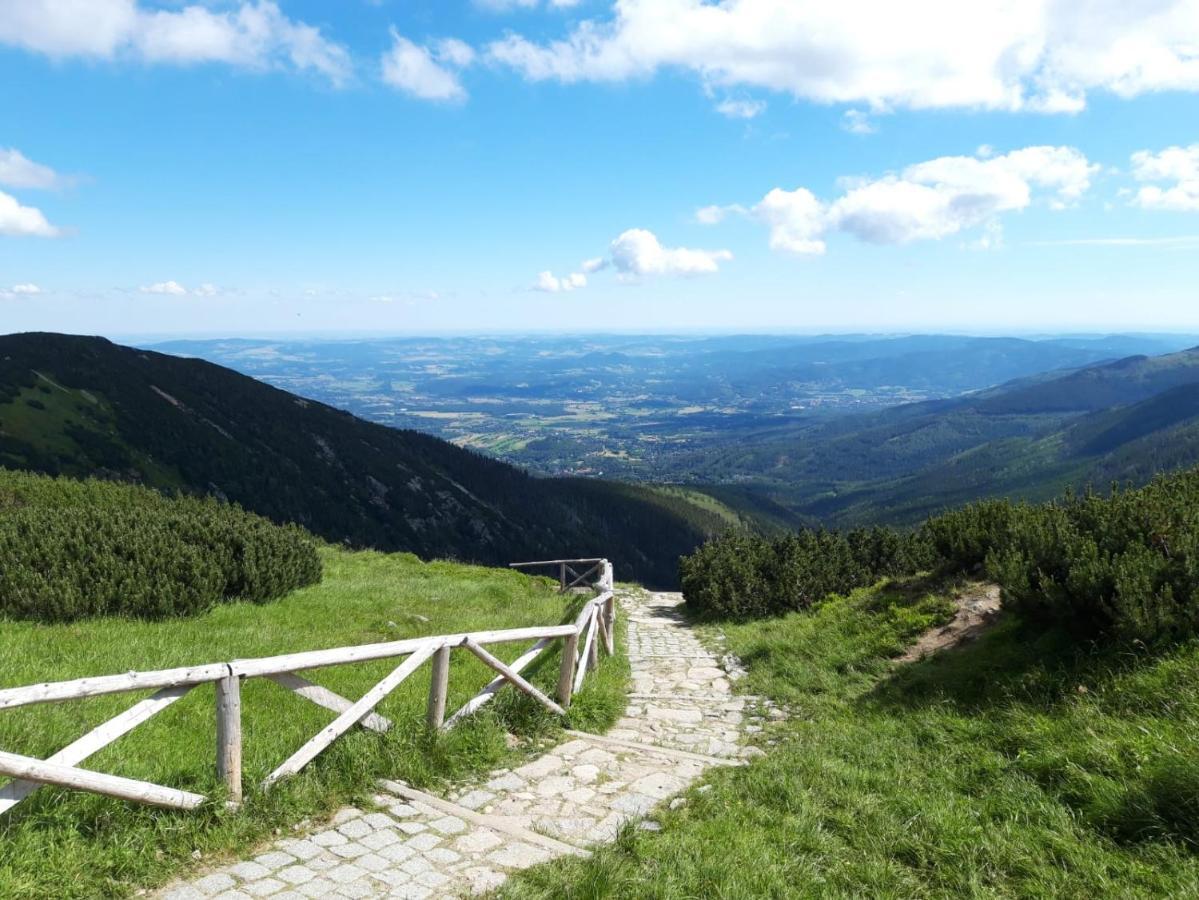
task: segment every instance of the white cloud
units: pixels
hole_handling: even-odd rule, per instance
[[[42,289],[38,285],[31,283],[22,283],[13,285],[10,289],[0,288],[0,298],[7,299],[11,299],[22,296],[31,296],[43,293]]]
[[[147,61],[186,64],[213,62],[254,69],[287,67],[317,72],[336,84],[343,84],[351,74],[350,58],[345,48],[325,38],[317,28],[285,17],[274,0],[243,1],[226,10],[213,10],[204,5],[187,5],[177,9],[146,9],[136,0],[6,0],[0,3],[0,42],[58,58],[76,56],[110,59],[127,56]]]
[[[610,19],[582,21],[560,39],[541,43],[513,33],[489,45],[488,56],[533,80],[616,81],[651,75],[664,68],[693,71],[707,86],[764,88],[824,103],[864,103],[876,111],[892,108],[978,108],[1071,113],[1084,107],[1088,92],[1099,90],[1125,97],[1161,90],[1199,91],[1199,0],[1143,0],[1123,3],[1068,0],[914,0],[905,4],[866,0],[616,0]]]
[[[775,187],[752,209],[751,213],[770,228],[770,248],[800,254],[822,254],[825,250],[825,244],[821,237],[826,227],[824,207],[811,191],[801,187],[790,192]]]
[[[607,260],[602,257],[597,257],[584,260],[581,264],[581,268],[584,273],[591,274],[605,268],[608,264]]]
[[[141,293],[148,294],[179,296],[188,294],[187,289],[176,281],[170,280],[171,281],[159,282],[144,286],[139,289]]]
[[[474,51],[463,42],[450,39],[441,41],[433,50],[417,44],[400,34],[392,28],[392,48],[384,55],[382,62],[383,80],[391,86],[420,99],[447,102],[459,102],[465,100],[467,95],[456,70],[470,64],[474,58]]]
[[[192,292],[195,296],[208,297],[216,296],[222,292],[217,286],[211,283],[203,283]]]
[[[1156,184],[1147,184],[1139,189],[1133,202],[1147,209],[1177,211],[1199,211],[1199,142],[1186,147],[1174,146],[1157,153],[1141,151],[1131,155],[1133,176],[1140,182],[1166,182],[1166,187]]]
[[[694,215],[695,223],[706,225],[714,225],[718,224],[731,216],[748,214],[749,210],[739,204],[729,205],[710,205],[697,209]]]
[[[438,59],[447,65],[462,68],[470,66],[475,60],[476,55],[475,51],[471,46],[460,40],[452,38],[446,38],[439,40],[435,46],[435,52]]]
[[[568,292],[586,287],[587,283],[586,275],[579,273],[572,273],[559,278],[548,270],[540,273],[530,289],[532,290],[551,293]]]
[[[0,148],[0,184],[13,188],[40,189],[56,189],[64,186],[70,181],[47,166],[31,161],[15,148]]]
[[[850,133],[863,135],[875,133],[877,129],[867,113],[858,109],[849,109],[843,114],[841,125],[842,129]]]
[[[761,114],[766,108],[767,104],[760,100],[742,100],[726,99],[717,103],[715,107],[716,111],[729,118],[738,119],[751,119]]]
[[[749,210],[739,206],[706,207],[696,212],[697,221],[713,225],[732,213],[746,214],[769,227],[771,248],[801,255],[824,254],[828,232],[845,231],[864,241],[879,244],[903,244],[919,240],[937,240],[980,226],[985,232],[971,247],[994,248],[1002,243],[997,218],[1001,213],[1024,210],[1040,196],[1050,208],[1060,209],[1076,203],[1087,190],[1099,166],[1090,163],[1082,153],[1071,147],[1037,146],[999,155],[939,157],[875,179],[843,179],[844,193],[827,203],[803,186],[792,190],[774,188]]]
[[[610,257],[613,265],[621,274],[629,276],[662,275],[689,275],[715,273],[719,270],[719,262],[733,259],[729,250],[702,250],[679,247],[671,248],[663,247],[656,236],[650,231],[643,229],[629,229],[617,237],[610,245]]]
[[[50,224],[42,212],[36,208],[22,205],[13,197],[0,191],[0,235],[17,236],[60,237],[62,230]]]

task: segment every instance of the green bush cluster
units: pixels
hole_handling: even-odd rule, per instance
[[[843,593],[888,577],[927,567],[932,561],[930,545],[921,533],[905,533],[879,527],[847,531],[807,530],[772,539],[733,532],[708,542],[680,562],[680,580],[688,605],[704,614],[724,618],[752,618],[808,608],[831,593]]]
[[[1147,642],[1182,638],[1199,632],[1199,469],[1179,475],[1158,478],[1145,487],[1132,490],[1114,489],[1107,497],[1091,492],[1040,505],[991,501],[946,514],[929,524],[939,553],[953,566],[983,565],[987,576],[1003,586],[1005,605],[1086,633],[1107,633],[1119,638]]]
[[[733,617],[752,617],[805,608],[829,593],[840,593],[884,577],[938,568],[949,573],[983,573],[1002,587],[1005,605],[1038,619],[1055,622],[1078,632],[1148,642],[1176,639],[1199,633],[1199,469],[1182,474],[1160,477],[1140,489],[1113,489],[1107,496],[1089,491],[1040,505],[1003,500],[981,501],[929,518],[917,532],[907,533],[881,528],[845,532],[811,531],[774,541],[728,535],[705,545],[680,564],[687,601],[702,611]]]
[[[0,616],[50,622],[74,620],[89,616],[116,615],[153,619],[197,614],[221,602],[240,600],[262,603],[321,579],[321,563],[312,537],[295,526],[278,526],[237,507],[208,498],[168,497],[144,488],[98,481],[75,481],[0,470]]]

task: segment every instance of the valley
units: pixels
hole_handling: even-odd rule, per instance
[[[808,336],[535,335],[502,337],[386,338],[355,340],[252,340],[172,341],[150,346],[162,352],[205,359],[382,424],[423,431],[543,474],[647,480],[692,480],[686,471],[694,457],[829,419],[917,402],[955,397],[1017,378],[1139,354],[1163,353],[1199,343],[1199,339],[1180,336],[1061,337],[1035,340],[937,335],[895,336],[860,335]]]

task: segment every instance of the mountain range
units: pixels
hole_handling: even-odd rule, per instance
[[[0,466],[57,474],[123,479],[167,490],[214,494],[278,521],[296,522],[332,542],[493,564],[529,559],[607,555],[621,560],[623,576],[659,585],[674,583],[676,558],[738,517],[709,500],[699,507],[680,494],[597,480],[536,478],[517,468],[414,431],[389,428],[278,389],[211,363],[119,346],[101,338],[31,333],[0,336]]]

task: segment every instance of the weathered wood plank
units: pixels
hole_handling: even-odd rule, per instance
[[[240,677],[232,675],[216,682],[216,715],[217,769],[218,777],[225,783],[229,801],[238,806],[242,801],[242,733]]]
[[[601,606],[604,623],[604,635],[606,651],[608,655],[613,655],[615,651],[615,596],[612,594],[608,594],[606,599]]]
[[[165,688],[146,698],[119,715],[107,721],[48,758],[45,762],[66,766],[77,766],[92,755],[115,741],[190,692],[195,685],[184,685]],[[39,788],[41,784],[34,781],[14,780],[0,788],[0,814],[5,813]]]
[[[293,673],[284,672],[265,676],[273,682],[322,707],[338,713],[344,712],[352,706],[353,702],[330,690]],[[388,719],[376,713],[371,713],[360,722],[361,726],[383,734],[390,729],[393,724]]]
[[[565,708],[569,708],[572,697],[572,691],[575,668],[577,661],[578,644],[579,634],[575,632],[563,639],[562,653],[556,694],[559,703]]]
[[[142,673],[132,672],[118,675],[98,676],[0,690],[0,709],[13,708],[32,704],[62,701],[111,694],[214,682],[230,673],[225,663],[185,667]]]
[[[448,687],[451,648],[447,646],[442,646],[435,652],[431,666],[431,677],[426,719],[426,726],[433,731],[440,729],[444,721]]]
[[[592,666],[591,661],[594,655],[594,643],[596,635],[596,607],[592,604],[588,604],[591,611],[591,617],[587,627],[586,636],[575,677],[574,692],[577,693],[581,688],[586,674]]]
[[[574,563],[585,564],[605,561],[601,558],[579,558],[577,559],[561,559],[534,561],[514,562],[508,565],[513,568],[524,567],[557,565],[563,563]]]
[[[463,644],[482,661],[502,675],[518,689],[539,702],[548,709],[560,716],[566,716],[565,710],[505,663],[494,656],[477,643],[467,639]]]
[[[235,661],[229,664],[233,673],[245,677],[254,677],[407,655],[416,651],[430,641],[456,646],[468,638],[482,645],[560,637],[570,631],[570,626],[562,625],[464,633],[408,639],[392,642],[302,652],[279,656]]]
[[[494,679],[450,717],[445,726],[447,730],[453,727],[463,718],[473,713],[490,701],[495,694],[509,681],[501,674]],[[545,649],[551,644],[553,639],[543,639],[536,643],[509,665],[514,672],[520,672],[530,664]]]
[[[0,774],[24,780],[87,791],[152,806],[189,810],[194,809],[204,803],[206,798],[200,795],[149,783],[48,762],[0,750]]]
[[[379,703],[431,656],[442,644],[439,639],[425,639],[425,644],[414,651],[408,658],[348,709],[322,730],[275,770],[264,782],[265,788],[281,779],[297,773],[335,740],[359,722]]]
[[[570,584],[566,585],[567,590],[568,589],[575,587],[595,573],[602,565],[598,563],[583,572],[583,574],[577,576]]]

